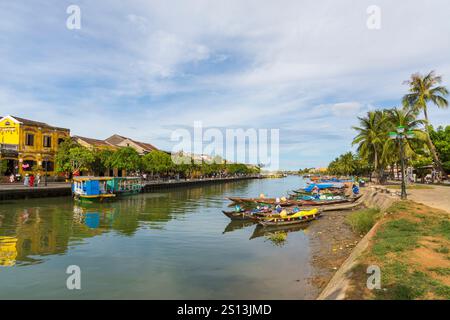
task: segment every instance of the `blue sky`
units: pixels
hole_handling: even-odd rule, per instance
[[[149,142],[169,151],[175,143],[170,141],[171,132],[175,129],[193,125],[194,121],[201,121],[205,127],[271,128],[280,129],[280,166],[285,169],[324,166],[337,155],[350,149],[356,117],[372,109],[396,106],[407,89],[402,83],[411,73],[435,70],[444,77],[445,84],[450,87],[450,24],[448,20],[450,4],[447,0],[414,1],[326,1],[232,1],[226,0],[138,1],[70,1],[52,0],[38,3],[23,1],[1,1],[0,6],[0,115],[12,114],[70,128],[74,134],[103,139],[114,133]],[[81,30],[66,29],[67,8],[72,3],[81,8]],[[381,8],[381,30],[369,30],[366,25],[368,6],[374,4]],[[438,110],[432,107],[429,114],[434,125],[450,124],[450,110]]]

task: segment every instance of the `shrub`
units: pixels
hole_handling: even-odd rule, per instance
[[[367,233],[381,216],[380,210],[371,208],[372,209],[365,209],[353,212],[346,216],[346,223],[350,225],[353,231],[363,234]]]

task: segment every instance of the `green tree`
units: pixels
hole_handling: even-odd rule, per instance
[[[125,147],[118,150],[111,156],[110,163],[111,167],[114,168],[121,169],[129,171],[136,171],[141,169],[142,163],[141,158],[137,151],[130,147]]]
[[[95,159],[93,153],[88,149],[76,143],[76,142],[69,138],[60,144],[56,156],[57,173],[58,172],[72,173],[76,171],[90,170],[91,166]]]
[[[448,95],[448,91],[445,87],[440,85],[442,82],[442,77],[434,74],[436,72],[432,71],[425,75],[418,73],[413,74],[410,80],[405,81],[405,84],[409,85],[409,93],[403,97],[402,101],[405,108],[411,108],[416,111],[421,111],[424,113],[427,143],[437,169],[444,173],[443,166],[430,136],[430,124],[428,116],[427,104],[431,102],[439,108],[448,108],[448,102],[445,97]]]
[[[94,161],[91,164],[91,170],[97,174],[101,175],[103,173],[113,168],[112,160],[114,155],[115,151],[110,149],[95,149],[93,152],[94,157]]]
[[[0,176],[3,176],[5,173],[7,169],[7,161],[5,160],[0,159]]]
[[[450,173],[450,126],[446,126],[445,128],[439,126],[436,131],[432,128],[430,128],[430,135],[434,145],[436,146],[437,152],[442,162],[444,170],[448,173]]]
[[[388,131],[387,116],[384,111],[369,111],[366,117],[358,117],[360,125],[352,128],[358,132],[351,145],[357,145],[357,150],[360,156],[373,164],[374,171],[378,174],[379,178],[381,178],[384,168],[382,166],[381,157],[383,150],[383,145],[386,140]]]
[[[143,169],[147,172],[154,174],[166,174],[170,171],[174,171],[174,165],[172,161],[171,156],[163,151],[154,150],[142,157],[142,161]]]

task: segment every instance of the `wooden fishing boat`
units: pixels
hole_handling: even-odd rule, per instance
[[[224,214],[232,220],[235,221],[245,221],[252,220],[256,221],[258,219],[255,217],[247,211],[235,212],[237,211],[222,211]]]
[[[297,213],[290,215],[282,212],[278,217],[276,216],[259,219],[258,224],[264,227],[273,226],[280,226],[298,224],[309,222],[316,219],[320,216],[321,212],[319,209],[315,208],[309,211],[301,211]]]
[[[258,203],[264,205],[264,204],[273,205],[279,205],[283,207],[290,206],[314,206],[331,205],[343,203],[349,203],[353,202],[359,198],[359,196],[355,197],[352,197],[344,199],[336,200],[297,200],[285,199],[287,200],[277,202],[277,199],[273,198],[247,198],[229,197],[228,199],[235,203],[243,204],[250,203],[254,203],[252,204]]]
[[[321,192],[321,194],[328,195],[341,195],[345,193],[344,189],[340,188],[333,188],[329,189],[325,189],[325,192]],[[305,191],[300,189],[301,190],[291,190],[297,195],[312,195],[312,192]]]

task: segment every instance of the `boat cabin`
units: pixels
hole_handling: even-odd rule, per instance
[[[114,197],[115,195],[112,188],[109,186],[109,182],[114,178],[111,177],[73,177],[72,190],[74,197],[79,198],[87,198],[85,199],[94,198],[101,198]]]

